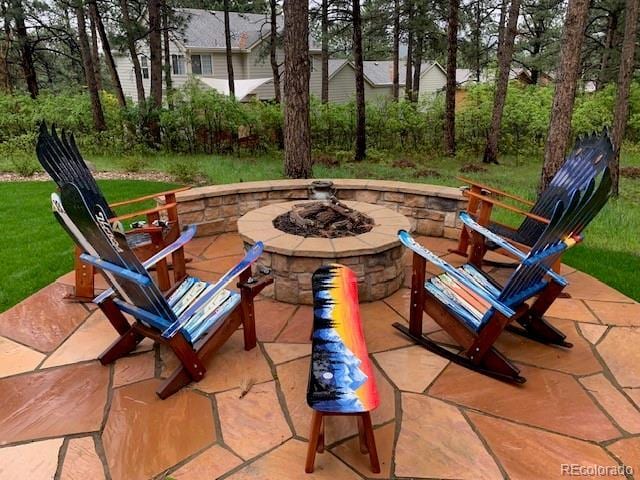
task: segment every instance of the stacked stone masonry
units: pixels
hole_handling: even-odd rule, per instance
[[[411,221],[414,233],[454,239],[458,237],[461,224],[458,218],[459,212],[465,208],[466,201],[458,188],[403,182],[378,180],[334,179],[334,184],[339,200],[351,200],[385,206],[406,216]],[[308,187],[312,180],[276,180],[270,181],[248,182],[200,187],[177,194],[178,210],[182,224],[196,224],[198,228],[198,237],[237,231],[237,220],[245,213],[266,205],[308,199]]]

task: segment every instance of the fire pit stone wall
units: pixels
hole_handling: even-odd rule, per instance
[[[416,234],[450,238],[457,238],[461,225],[457,214],[466,207],[466,200],[458,188],[395,181],[358,179],[335,179],[333,182],[338,200],[350,200],[381,205],[405,215],[410,221]],[[195,188],[177,194],[179,216],[182,224],[198,224],[198,236],[204,236],[237,231],[237,220],[246,213],[262,206],[296,200],[305,200],[309,198],[308,188],[312,180],[276,180],[207,186]]]

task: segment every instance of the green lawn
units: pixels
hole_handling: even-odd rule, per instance
[[[0,312],[4,311],[19,301],[52,282],[61,275],[71,270],[73,265],[72,242],[55,220],[51,212],[50,195],[55,189],[54,182],[19,182],[15,183],[0,183],[0,230],[4,236],[0,249]],[[110,201],[117,201],[161,191],[170,188],[169,184],[135,181],[104,181],[99,183]]]
[[[4,310],[72,268],[71,243],[50,214],[49,195],[54,189],[53,183],[22,182],[9,184],[0,182],[0,227],[5,236],[0,253],[0,311]],[[621,184],[622,196],[609,203],[587,230],[585,242],[569,251],[564,258],[567,263],[598,278],[640,302],[640,284],[637,273],[640,269],[640,181],[623,178]],[[374,162],[344,163],[339,166],[316,165],[313,176],[320,178],[378,178],[458,186],[462,183],[454,178],[462,166],[478,160],[471,156],[452,159],[414,155],[390,154]],[[139,159],[145,170],[175,171],[175,164],[183,165],[181,170],[198,172],[205,182],[215,184],[243,181],[282,178],[282,154],[276,153],[257,157],[245,156],[239,157],[211,155],[177,156],[160,155]],[[531,199],[535,198],[535,191],[541,166],[540,159],[503,158],[501,165],[488,167],[488,172],[463,174]],[[132,181],[104,181],[100,183],[111,202],[166,189],[166,184]],[[123,170],[132,160],[105,157],[88,157],[101,170]],[[628,153],[623,156],[622,166],[640,166],[640,155]],[[517,218],[502,213],[499,219],[513,223]]]

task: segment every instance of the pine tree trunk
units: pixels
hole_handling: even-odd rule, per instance
[[[447,67],[446,72],[447,76],[446,85],[445,110],[445,126],[444,130],[445,149],[445,153],[450,156],[454,156],[456,151],[455,136],[455,105],[456,83],[457,53],[458,20],[459,4],[459,0],[449,0],[449,13],[447,35],[448,39],[447,58]]]
[[[500,12],[498,24],[498,34],[497,51],[500,51],[503,41],[505,33],[506,27],[507,13],[509,2],[508,0],[502,0],[500,7]]]
[[[564,162],[565,154],[570,138],[571,120],[581,60],[581,50],[589,6],[589,0],[569,0],[567,12],[564,24],[564,32],[561,44],[560,60],[550,120],[539,191],[544,191],[555,174]]]
[[[513,54],[515,37],[517,32],[517,23],[520,7],[520,0],[512,0],[509,10],[509,15],[508,22],[501,47],[498,53],[498,74],[496,84],[496,88],[491,122],[483,158],[483,163],[498,163],[498,143],[500,135],[502,117],[507,94],[510,68]]]
[[[151,113],[149,124],[150,135],[156,145],[159,145],[161,141],[161,136],[159,118],[159,112],[162,107],[162,58],[161,5],[160,0],[148,0],[149,45],[150,57],[150,94],[153,110]]]
[[[423,51],[423,39],[422,32],[420,32],[420,35],[417,40],[415,48],[414,62],[414,68],[412,86],[412,102],[418,102],[419,100],[420,84],[421,70]]]
[[[281,101],[281,96],[280,75],[279,66],[277,58],[277,0],[270,0],[270,60],[272,71],[274,90],[274,96],[275,102],[279,104]]]
[[[161,5],[162,13],[161,17],[162,23],[162,32],[163,52],[164,62],[163,62],[166,93],[167,101],[169,108],[173,108],[173,98],[172,94],[173,90],[172,77],[172,71],[169,34],[169,23],[168,19],[169,13],[169,8],[165,0],[163,0]]]
[[[321,102],[324,104],[328,103],[329,99],[329,35],[328,30],[329,26],[328,11],[328,4],[329,0],[322,0],[321,11],[321,92]]]
[[[619,194],[619,163],[620,151],[623,140],[629,112],[629,93],[634,70],[634,58],[639,6],[640,0],[626,0],[625,15],[625,26],[618,80],[618,91],[617,93],[612,136],[614,147],[614,158],[612,163],[611,170],[613,184],[612,188],[613,194],[616,198]]]
[[[22,4],[21,0],[13,0],[11,4],[13,12],[15,25],[15,31],[20,52],[20,63],[27,87],[31,97],[35,99],[39,95],[39,90],[36,71],[34,66],[33,59],[32,45],[27,32]]]
[[[399,60],[400,52],[399,54],[400,34],[400,0],[394,0],[394,9],[393,32],[393,61],[392,84],[392,96],[395,101],[399,101],[399,72],[400,64]]]
[[[89,41],[86,30],[86,21],[83,3],[79,1],[79,4],[75,7],[78,30],[79,43],[83,64],[86,82],[90,97],[93,121],[95,130],[100,131],[106,130],[106,125],[96,80],[94,67],[93,65]]]
[[[231,44],[231,39],[229,15],[229,0],[224,0],[223,7],[224,5],[224,27],[225,33],[226,55],[228,82],[230,94],[231,98],[235,98],[235,84],[234,79],[233,60]]]
[[[144,103],[146,98],[145,94],[144,85],[140,63],[136,47],[133,26],[130,16],[128,4],[127,0],[119,0],[120,7],[123,18],[127,46],[131,59],[133,67],[137,94],[138,103]]]
[[[0,88],[4,93],[12,93],[12,83],[9,59],[9,53],[11,46],[11,30],[9,17],[7,11],[7,5],[3,0],[0,4],[0,11],[4,24],[4,28],[3,30],[4,36],[0,42]]]
[[[405,98],[408,102],[412,100],[413,87],[412,84],[412,74],[413,42],[413,4],[411,0],[405,0],[405,8],[407,12],[407,52],[406,61],[405,84]]]
[[[284,95],[285,107],[284,114],[285,174],[291,178],[309,178],[312,174],[310,126],[310,105],[309,90],[310,74],[308,38],[309,34],[308,2],[296,0],[284,0],[284,52],[285,56],[284,67]]]
[[[613,9],[608,16],[607,27],[605,39],[605,43],[602,55],[600,70],[597,83],[597,90],[602,88],[607,84],[609,66],[612,50],[614,47],[614,43],[615,33],[618,27],[618,17],[620,12],[616,9]]]
[[[355,151],[354,159],[358,162],[366,158],[366,134],[364,72],[362,38],[362,21],[359,0],[353,0],[353,10],[352,14],[353,22],[353,51],[355,70],[356,102],[356,128]]]
[[[102,82],[100,64],[100,59],[98,45],[98,38],[97,27],[95,19],[91,12],[92,12],[91,3],[94,3],[89,1],[89,20],[91,36],[91,50],[92,62],[94,69],[94,73],[96,80],[98,90],[102,90]]]
[[[99,11],[97,5],[96,0],[94,0],[89,3],[89,13],[96,25],[102,47],[106,65],[109,72],[119,106],[123,108],[126,107],[126,100],[112,53],[108,37]]]

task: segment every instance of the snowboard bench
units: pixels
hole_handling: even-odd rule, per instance
[[[334,264],[318,268],[312,278],[314,305],[314,318],[312,334],[312,352],[307,397],[307,402],[313,411],[305,469],[307,473],[313,473],[316,452],[322,453],[324,449],[324,419],[328,416],[355,416],[357,420],[361,453],[370,455],[371,470],[378,474],[380,470],[370,412],[379,406],[379,398],[372,364],[369,358],[361,323],[358,299],[357,281],[353,271],[342,265]]]

